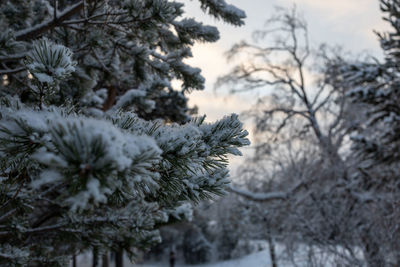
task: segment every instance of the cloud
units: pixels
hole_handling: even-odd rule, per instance
[[[220,119],[227,114],[236,113],[238,114],[251,108],[254,103],[254,99],[247,95],[239,94],[233,94],[229,95],[207,91],[195,91],[197,92],[192,92],[189,98],[189,105],[197,105],[199,108],[199,115],[206,114],[207,116],[207,121],[214,121]]]
[[[374,8],[378,8],[377,1],[375,0],[338,0],[332,1],[310,0],[298,0],[294,2],[300,7],[305,5],[322,10],[323,11],[328,11],[330,15],[338,16],[336,15],[353,14],[358,14],[364,11],[368,11]],[[293,0],[286,0],[286,2],[293,2]]]
[[[218,77],[228,72],[229,71],[224,54],[227,49],[219,43],[213,43],[209,44],[196,44],[193,49],[193,57],[185,61],[187,63],[193,66],[198,67],[202,70],[202,75],[206,78],[207,88],[212,89],[214,83]]]
[[[299,11],[303,13],[308,22],[310,34],[316,42],[324,42],[342,45],[347,49],[359,52],[362,50],[368,50],[376,54],[380,54],[379,44],[373,30],[381,31],[388,28],[381,18],[382,14],[379,8],[379,1],[375,0],[337,0],[333,1],[311,0],[283,0],[285,6],[295,3]]]

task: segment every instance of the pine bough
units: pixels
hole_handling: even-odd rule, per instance
[[[0,111],[0,265],[15,266],[67,266],[70,256],[91,247],[99,251],[118,248],[145,247],[159,240],[158,228],[169,221],[182,219],[191,215],[189,203],[223,194],[229,182],[227,159],[228,154],[240,155],[238,148],[250,144],[237,115],[230,115],[214,123],[205,123],[205,117],[192,118],[188,115],[186,91],[204,88],[204,80],[199,69],[187,65],[182,61],[191,55],[190,47],[197,41],[215,42],[219,36],[216,28],[203,25],[190,18],[177,20],[183,13],[183,4],[164,0],[128,1],[69,1],[10,1],[0,4],[0,25],[10,30],[0,34],[0,61],[5,70],[0,70],[1,79]],[[235,25],[243,24],[244,13],[221,0],[201,1],[202,8],[214,16]],[[171,82],[175,78],[182,82],[182,91],[172,89]],[[59,11],[52,3],[62,4]]]

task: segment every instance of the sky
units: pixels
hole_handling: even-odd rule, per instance
[[[274,6],[290,7],[295,4],[300,13],[305,17],[308,23],[311,44],[327,43],[333,45],[341,45],[347,50],[355,52],[368,51],[376,56],[380,56],[379,44],[373,30],[381,30],[385,28],[385,24],[381,19],[378,0],[294,0],[230,0],[226,1],[242,9],[246,12],[245,26],[235,27],[216,20],[202,13],[199,7],[198,1],[186,0],[185,5],[188,14],[207,24],[217,26],[220,32],[221,38],[218,42],[211,44],[196,44],[193,50],[193,58],[187,62],[202,69],[202,73],[206,80],[206,87],[204,91],[196,92],[189,96],[191,104],[198,104],[200,113],[206,114],[211,121],[231,112],[239,112],[247,108],[252,103],[243,103],[244,100],[251,101],[242,95],[230,96],[224,92],[215,94],[213,88],[217,77],[227,73],[230,67],[223,55],[233,44],[242,40],[251,40],[252,31],[262,28],[264,23],[275,11]]]
[[[306,20],[308,24],[309,35],[311,44],[316,46],[322,43],[326,43],[330,45],[341,45],[347,51],[358,53],[365,51],[377,57],[382,57],[379,47],[379,43],[373,30],[383,31],[388,26],[381,20],[382,14],[379,9],[379,0],[227,0],[225,1],[242,9],[246,12],[245,26],[235,27],[222,22],[202,13],[197,0],[184,0],[187,14],[206,24],[218,27],[221,37],[218,42],[210,44],[195,44],[193,51],[193,57],[188,61],[191,65],[202,69],[202,73],[206,80],[206,88],[202,91],[194,92],[188,96],[190,105],[197,105],[199,109],[199,115],[206,114],[209,121],[214,121],[230,113],[240,113],[248,109],[256,102],[252,94],[238,94],[232,95],[226,92],[214,91],[214,83],[218,77],[228,73],[231,67],[224,57],[224,53],[234,44],[242,40],[251,41],[252,32],[262,28],[266,20],[274,14],[276,6],[289,8],[295,5],[297,9]],[[245,127],[251,132],[252,125],[246,123]],[[234,158],[233,164],[238,163]]]

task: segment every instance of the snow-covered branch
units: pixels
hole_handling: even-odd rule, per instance
[[[263,201],[261,202],[268,201],[279,200],[283,200],[287,198],[287,193],[283,192],[276,192],[260,193],[256,193],[234,187],[235,186],[229,186],[229,191],[244,197],[250,200],[257,201]]]
[[[25,29],[19,31],[15,33],[15,37],[17,41],[25,41],[39,37],[43,33],[57,26],[62,22],[72,16],[76,14],[83,9],[84,5],[84,1],[79,1],[59,13],[57,18],[52,18],[45,21],[30,28]]]

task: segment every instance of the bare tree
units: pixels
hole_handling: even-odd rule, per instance
[[[349,88],[342,81],[340,66],[345,64],[344,52],[339,48],[331,48],[323,44],[314,50],[309,43],[307,24],[294,8],[289,10],[278,8],[275,16],[268,20],[264,29],[254,33],[254,43],[242,42],[233,46],[227,53],[228,60],[240,59],[240,63],[228,74],[219,79],[217,86],[229,86],[233,93],[258,90],[259,97],[254,108],[246,113],[255,120],[256,154],[251,160],[256,167],[250,168],[254,178],[259,177],[270,180],[269,187],[264,187],[268,192],[253,192],[261,189],[250,185],[249,191],[231,187],[232,191],[248,199],[265,203],[261,206],[268,210],[277,235],[285,232],[282,242],[286,239],[287,243],[300,242],[307,244],[313,253],[324,251],[331,255],[331,260],[350,266],[358,266],[363,264],[357,252],[359,244],[368,255],[366,249],[376,245],[359,227],[361,218],[359,209],[365,200],[348,189],[351,184],[350,177],[354,170],[354,160],[349,150],[350,142],[349,134],[361,126],[365,118],[357,111],[365,107],[351,103],[347,94]],[[268,171],[256,171],[262,166]]]
[[[274,139],[291,122],[295,119],[301,119],[299,123],[297,138],[301,138],[303,134],[312,133],[325,159],[344,168],[343,159],[339,152],[347,135],[357,124],[357,120],[350,120],[351,112],[351,106],[346,102],[345,88],[336,88],[332,80],[332,71],[329,67],[343,60],[340,54],[340,49],[330,49],[326,46],[322,46],[314,52],[310,47],[308,37],[307,24],[296,12],[296,7],[288,12],[283,9],[278,9],[277,15],[267,21],[265,29],[254,32],[255,43],[251,44],[244,41],[233,46],[227,54],[228,59],[232,60],[238,57],[247,59],[239,64],[227,75],[219,79],[218,85],[230,86],[232,92],[240,92],[257,89],[262,89],[266,91],[273,87],[273,93],[262,94],[267,97],[259,98],[256,107],[250,113],[255,119],[257,132],[270,137],[260,144],[264,145]],[[261,41],[268,43],[272,40],[273,46],[261,46]]]

